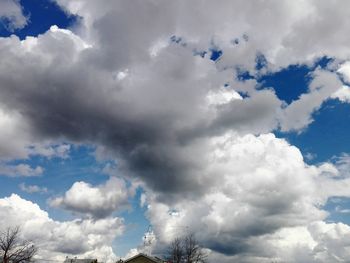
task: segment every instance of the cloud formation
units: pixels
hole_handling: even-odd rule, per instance
[[[37,185],[26,185],[25,183],[21,183],[20,185],[19,183],[19,188],[23,191],[27,193],[48,193],[48,189],[45,187],[41,187]]]
[[[130,194],[129,190],[123,180],[113,177],[111,177],[105,184],[94,187],[87,183],[81,181],[79,182],[75,182],[69,190],[65,193],[63,197],[58,197],[50,201],[51,206],[61,207],[70,211],[94,218],[95,219],[105,218],[109,216],[114,212],[123,208],[126,208]]]
[[[23,238],[31,240],[39,247],[38,259],[47,260],[59,260],[63,261],[66,255],[78,255],[82,257],[94,257],[102,258],[106,257],[110,260],[116,259],[111,246],[113,239],[124,231],[123,219],[112,217],[100,220],[82,219],[77,219],[70,221],[56,221],[50,218],[47,212],[43,210],[36,204],[26,200],[13,193],[11,196],[0,199],[0,222],[3,227],[20,225]]]
[[[200,161],[184,157],[184,151],[200,137],[221,135],[231,128],[241,133],[261,134],[280,128],[284,131],[304,129],[312,120],[311,116],[341,85],[335,73],[316,69],[308,92],[286,107],[272,90],[256,90],[256,80],[240,82],[233,68],[243,68],[256,75],[255,65],[258,52],[266,57],[270,71],[283,67],[286,63],[311,63],[322,54],[318,52],[304,56],[305,50],[296,41],[294,49],[280,46],[294,44],[289,39],[303,30],[295,30],[301,21],[322,14],[322,4],[315,5],[313,1],[298,3],[306,8],[300,8],[297,4],[284,2],[276,4],[268,3],[262,10],[271,7],[271,12],[290,15],[278,16],[280,23],[270,36],[261,35],[258,31],[277,23],[248,3],[239,2],[235,3],[225,2],[218,6],[220,12],[211,13],[210,3],[195,5],[198,12],[194,15],[179,1],[175,3],[119,2],[107,2],[105,7],[96,6],[93,1],[76,1],[74,5],[64,1],[58,1],[65,9],[84,18],[81,27],[76,33],[53,26],[48,32],[36,38],[30,37],[21,42],[16,37],[1,39],[1,53],[2,59],[0,79],[2,84],[1,95],[1,108],[11,110],[11,114],[21,116],[28,127],[20,138],[24,138],[23,142],[34,143],[39,139],[54,140],[61,138],[74,142],[90,142],[103,145],[115,152],[125,174],[139,177],[155,190],[170,193],[182,192],[187,186],[188,192],[199,191],[199,182],[186,175],[199,166]],[[221,92],[223,88],[232,94],[242,92],[248,95],[242,99],[236,99],[217,104],[208,101],[208,97]],[[211,61],[208,56],[193,56],[194,49],[211,49],[213,36],[215,45],[224,52],[218,62]],[[184,45],[171,41],[173,35],[179,36],[186,41]],[[336,56],[325,46],[323,55]],[[17,78],[8,78],[14,70],[19,73]],[[229,19],[223,24],[222,16]],[[206,23],[204,17],[211,17]],[[300,60],[286,60],[292,57]],[[314,9],[306,9],[312,5]]]
[[[317,166],[311,166],[304,163],[302,155],[297,148],[288,144],[285,140],[277,138],[271,134],[257,136],[247,135],[242,137],[234,134],[227,135],[213,139],[206,151],[207,155],[207,160],[205,168],[202,172],[201,178],[206,178],[207,188],[202,197],[193,199],[183,198],[169,205],[158,199],[152,192],[148,193],[148,210],[147,214],[154,227],[154,232],[157,238],[157,245],[153,248],[163,250],[162,245],[169,243],[173,238],[186,234],[190,229],[205,247],[213,251],[211,255],[213,261],[222,258],[223,262],[270,262],[274,260],[293,262],[327,262],[332,258],[346,258],[349,254],[348,250],[334,249],[336,245],[330,241],[326,243],[315,232],[315,225],[320,225],[319,232],[324,233],[326,228],[349,228],[342,224],[328,224],[324,222],[329,213],[322,209],[330,196],[350,196],[348,189],[350,182],[349,177],[341,172],[342,169],[327,163]],[[298,256],[298,249],[303,250],[303,254]],[[316,247],[323,247],[317,251]]]
[[[336,250],[334,243],[345,242],[347,235],[328,236],[326,228],[348,230],[346,225],[324,223],[328,213],[321,208],[332,195],[349,196],[349,180],[340,169],[329,163],[312,166],[306,164],[299,150],[270,133],[277,130],[301,132],[312,122],[312,116],[326,100],[334,98],[347,102],[347,92],[342,89],[347,78],[350,53],[348,15],[349,3],[337,1],[222,1],[218,4],[211,1],[193,1],[189,9],[187,1],[105,1],[103,5],[91,0],[57,0],[58,4],[68,12],[83,18],[74,31],[53,26],[44,34],[21,41],[15,36],[0,39],[0,124],[6,129],[0,129],[0,155],[2,159],[24,159],[32,155],[67,158],[71,143],[92,144],[105,151],[116,162],[118,171],[127,179],[137,181],[147,192],[148,216],[154,227],[159,249],[174,236],[174,229],[186,226],[199,233],[198,240],[211,251],[217,262],[261,262],[275,258],[284,260],[284,252],[296,262],[324,262],[345,258],[347,251]],[[52,204],[79,214],[88,215],[88,219],[56,223],[37,207],[36,221],[46,223],[52,231],[52,240],[60,240],[59,244],[52,243],[48,250],[86,255],[90,251],[112,250],[101,243],[109,244],[115,235],[106,233],[108,227],[119,228],[120,220],[110,216],[126,204],[129,193],[124,181],[111,177],[105,184],[93,186],[82,181],[76,182],[64,195],[53,200]],[[292,64],[306,64],[311,68],[320,57],[330,57],[334,61],[327,68],[313,68],[307,92],[289,104],[278,98],[273,87],[259,89],[258,76],[273,73]],[[16,195],[1,201],[8,207],[25,202]],[[214,48],[223,53],[216,62],[209,59]],[[257,56],[263,56],[267,63],[261,70],[257,68]],[[241,72],[248,72],[252,79],[242,79]],[[92,234],[92,240],[82,240],[79,236]],[[65,240],[59,233],[73,233]],[[306,240],[299,248],[295,239]],[[21,174],[32,175],[30,167]]]
[[[20,29],[24,27],[27,23],[27,19],[24,15],[19,1],[17,0],[2,0],[0,3],[0,24],[1,24],[6,27],[9,31],[13,31],[16,29]]]
[[[38,176],[42,175],[42,174],[44,170],[41,166],[31,167],[30,165],[26,164],[11,165],[9,164],[0,164],[0,175],[4,176],[13,177],[27,177]]]

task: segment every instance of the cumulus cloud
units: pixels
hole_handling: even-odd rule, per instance
[[[235,3],[225,2],[217,7],[223,12],[220,16],[211,12],[210,3],[194,5],[198,11],[195,16],[180,3],[147,3],[143,1],[132,3],[108,1],[104,7],[99,7],[92,1],[76,1],[74,5],[66,1],[58,1],[66,10],[84,17],[79,34],[54,27],[44,34],[36,38],[30,37],[21,42],[16,37],[1,39],[1,52],[2,59],[0,79],[2,83],[1,102],[3,106],[21,113],[30,127],[29,134],[33,137],[45,138],[50,141],[62,137],[69,141],[92,142],[111,149],[117,156],[122,171],[132,177],[139,177],[155,190],[170,193],[182,192],[185,187],[189,193],[201,191],[198,180],[186,175],[197,168],[200,162],[183,154],[198,137],[215,136],[232,129],[244,134],[251,133],[257,134],[269,132],[280,127],[284,130],[302,129],[310,123],[311,115],[330,94],[328,88],[312,91],[285,109],[283,104],[272,90],[256,90],[256,80],[241,82],[231,77],[237,75],[233,69],[239,67],[254,69],[259,44],[266,43],[259,52],[265,55],[268,62],[279,68],[276,54],[268,56],[269,50],[279,50],[282,40],[277,33],[264,40],[257,30],[277,23],[248,3]],[[292,25],[312,14],[290,3],[271,4],[272,11],[293,14],[279,17],[281,28],[276,29],[282,35],[288,33],[282,26],[293,29]],[[223,52],[221,59],[216,63],[210,60],[208,56],[193,56],[193,49],[211,48],[212,39]],[[335,87],[322,82],[333,81],[332,73],[316,71],[314,81],[326,87]],[[239,47],[235,59],[229,57],[234,51],[231,39],[238,36]],[[185,46],[170,40],[172,35],[178,35],[187,42]],[[315,53],[306,60],[306,55],[301,62],[308,63],[317,57]],[[247,97],[239,99],[237,91],[247,93]],[[18,72],[18,78],[8,78],[14,70]],[[227,13],[228,22],[222,23],[222,15]],[[258,17],[253,21],[249,15],[255,13]],[[204,23],[195,23],[194,17]],[[223,93],[222,86],[228,85]],[[303,5],[311,6],[312,2]],[[129,12],[137,12],[130,16]],[[239,15],[235,10],[241,10]]]
[[[326,223],[322,221],[315,221],[307,227],[301,227],[285,228],[271,235],[265,236],[261,239],[257,240],[256,245],[260,245],[261,253],[269,254],[271,258],[255,258],[248,254],[244,258],[237,256],[229,256],[213,252],[209,256],[209,260],[218,260],[225,263],[234,262],[264,262],[268,263],[272,261],[275,262],[308,262],[312,263],[327,262],[343,262],[349,255],[348,245],[349,231],[349,226],[341,223]],[[265,245],[261,246],[264,242]]]
[[[90,216],[96,219],[108,217],[115,211],[127,206],[128,200],[130,193],[128,190],[124,181],[115,177],[111,177],[105,184],[94,187],[85,182],[75,182],[69,190],[62,197],[58,197],[50,201],[51,206],[61,207],[72,212]]]
[[[158,191],[177,192],[187,183],[190,188],[198,183],[186,176],[187,172],[195,167],[197,161],[182,157],[182,146],[200,137],[220,135],[231,128],[243,134],[250,133],[258,134],[272,131],[280,127],[284,131],[304,129],[312,120],[311,116],[339,86],[336,75],[326,71],[316,70],[310,91],[287,107],[277,97],[273,90],[255,90],[257,84],[254,80],[242,82],[231,78],[236,75],[234,68],[245,68],[255,74],[256,54],[265,55],[270,72],[282,67],[287,63],[311,63],[321,55],[337,56],[326,45],[322,54],[316,50],[306,56],[303,47],[292,41],[300,23],[323,14],[323,5],[312,2],[268,2],[255,5],[241,1],[235,3],[227,2],[214,6],[219,12],[212,13],[211,2],[196,3],[194,13],[186,8],[182,1],[172,3],[108,1],[103,8],[92,1],[57,1],[67,11],[84,17],[82,24],[76,33],[53,26],[48,32],[36,38],[30,37],[21,42],[14,37],[0,40],[2,61],[0,79],[2,83],[1,98],[2,107],[20,111],[30,128],[29,134],[52,140],[63,137],[68,141],[91,142],[112,149],[118,156],[126,174],[139,177]],[[213,43],[224,52],[219,61],[215,63],[207,56],[193,56],[194,49],[208,51]],[[173,35],[181,37],[186,44],[182,45],[170,40]],[[260,34],[267,28],[275,28],[270,35]],[[279,24],[273,19],[267,13],[278,14]],[[14,70],[18,72],[18,78],[8,78]],[[239,99],[237,91],[247,93],[246,97]],[[324,21],[320,21],[314,26],[321,27]],[[223,93],[222,86],[229,84]],[[330,26],[338,32],[341,28]],[[223,15],[227,21],[223,23]]]
[[[293,262],[318,262],[319,252],[312,249],[322,241],[314,238],[307,228],[316,222],[321,222],[326,219],[328,213],[321,208],[331,196],[350,196],[348,189],[350,181],[348,177],[339,177],[339,171],[334,165],[327,163],[317,166],[310,166],[304,163],[303,158],[299,150],[282,139],[278,139],[272,134],[261,135],[257,137],[252,135],[240,136],[228,134],[212,140],[207,151],[207,162],[200,178],[206,178],[207,189],[201,198],[182,198],[171,204],[166,204],[151,192],[148,196],[148,210],[147,214],[154,227],[155,234],[158,238],[159,247],[153,249],[162,249],[162,244],[169,243],[174,237],[185,234],[188,229],[196,233],[197,237],[203,245],[211,250],[217,259],[222,258],[222,262],[233,262],[268,262],[273,259],[286,260]],[[299,256],[287,257],[305,245],[305,253],[309,255],[309,260],[299,261]],[[330,242],[324,249],[329,253],[334,245]],[[298,234],[309,237],[300,243]],[[321,262],[327,262],[327,258],[323,258]],[[290,253],[284,254],[288,249]],[[229,255],[228,260],[223,259]]]
[[[109,263],[115,261],[116,257],[111,247],[113,239],[122,233],[124,229],[123,220],[119,218],[108,218],[99,220],[83,219],[85,220],[78,219],[70,221],[56,221],[50,218],[47,212],[43,210],[35,203],[26,200],[13,193],[11,196],[0,199],[0,221],[2,227],[20,225],[23,237],[32,241],[40,248],[36,259],[51,260],[59,260],[63,261],[66,255],[75,255],[83,257],[90,257],[102,259],[107,259]]]
[[[339,93],[348,70],[345,64],[334,64],[335,70],[315,68],[307,93],[288,105],[278,98],[272,88],[260,90],[256,79],[241,81],[237,72],[248,71],[251,76],[256,77],[267,72],[271,73],[293,64],[313,65],[318,58],[326,56],[338,61],[347,61],[350,56],[348,26],[348,11],[350,2],[330,1],[222,1],[218,4],[211,1],[194,0],[190,9],[186,1],[105,1],[103,5],[91,0],[56,0],[66,11],[83,17],[75,32],[53,26],[44,34],[21,41],[16,37],[0,38],[0,124],[6,129],[0,129],[0,153],[3,158],[24,158],[37,154],[49,157],[68,157],[69,145],[56,142],[97,144],[96,156],[114,159],[121,174],[130,179],[139,181],[147,192],[148,214],[160,246],[170,240],[178,227],[187,226],[199,233],[198,239],[222,262],[230,262],[234,259],[250,262],[281,256],[279,250],[282,240],[296,240],[291,232],[299,228],[299,236],[310,242],[292,250],[295,261],[303,256],[308,260],[317,260],[317,253],[309,248],[321,243],[310,226],[325,219],[328,214],[320,207],[333,195],[348,196],[349,178],[339,176],[340,169],[330,164],[311,166],[305,164],[299,150],[271,134],[273,130],[298,131],[305,129],[312,121],[312,115],[329,98],[345,98],[344,91]],[[58,223],[45,216],[38,217],[58,232],[50,232],[53,239],[61,240],[61,252],[72,251],[82,254],[92,251],[111,250],[95,240],[110,242],[114,236],[99,232],[88,242],[81,239],[102,224],[103,232],[108,225],[120,224],[110,215],[126,203],[128,191],[123,181],[112,177],[105,184],[93,186],[82,181],[76,183],[63,195],[52,200],[52,204],[77,213],[87,215],[89,219]],[[263,56],[267,63],[261,72],[256,67],[257,54]],[[223,51],[220,59],[215,62],[210,59],[211,49]],[[328,251],[339,258],[346,254],[332,252],[332,238],[324,244]],[[66,232],[72,235],[65,244],[61,235]],[[22,167],[23,173],[31,174],[29,167]],[[5,200],[20,200],[15,196]],[[6,174],[14,174],[11,169]],[[326,256],[321,261],[328,262]],[[36,144],[44,141],[49,144]]]
[[[182,38],[189,44],[195,43],[198,49],[208,50],[208,46],[211,42],[224,51],[224,55],[219,62],[223,65],[240,65],[250,69],[254,69],[256,52],[259,51],[266,56],[267,60],[275,65],[284,66],[314,59],[329,53],[330,57],[347,56],[349,51],[345,48],[347,36],[345,32],[347,27],[346,12],[338,7],[340,2],[336,1],[331,4],[325,1],[281,1],[277,3],[273,1],[259,1],[255,3],[243,1],[223,1],[218,5],[208,1],[194,1],[193,8],[188,9],[185,1],[179,1],[168,3],[140,1],[132,3],[126,3],[122,1],[109,1],[102,7],[92,1],[78,1],[56,0],[59,4],[74,14],[84,17],[85,29],[90,37],[98,40],[101,47],[100,57],[104,57],[104,62],[110,65],[131,62],[136,59],[141,60],[148,58],[147,50],[160,41],[170,33]],[[329,11],[337,17],[337,21],[328,21]],[[119,21],[128,21],[127,26],[117,22]],[[118,48],[112,50],[114,46],[122,46],[122,51]],[[112,58],[107,58],[106,54],[113,54]],[[139,56],[131,55],[137,50]],[[134,15],[127,17],[130,12]],[[114,20],[117,15],[118,21]]]

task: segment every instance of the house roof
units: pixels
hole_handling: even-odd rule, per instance
[[[158,258],[147,255],[143,253],[140,253],[124,261],[124,263],[126,263],[131,261],[136,258],[140,257],[144,257],[156,263],[163,263],[164,261]]]

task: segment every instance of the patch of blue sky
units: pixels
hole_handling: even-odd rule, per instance
[[[64,159],[55,157],[53,158],[47,158],[40,156],[33,156],[26,160],[15,160],[7,163],[11,165],[27,164],[33,168],[40,166],[45,170],[42,175],[30,177],[12,177],[0,176],[0,185],[6,185],[6,188],[1,190],[0,197],[8,196],[12,193],[17,193],[22,197],[26,199],[31,200],[39,204],[41,208],[49,211],[56,220],[56,215],[61,215],[61,212],[55,211],[48,206],[47,199],[50,196],[62,195],[66,191],[77,181],[83,181],[95,185],[103,183],[108,179],[108,176],[102,171],[107,162],[97,162],[93,154],[94,150],[94,147],[88,145],[72,146],[71,148],[69,157]],[[27,193],[20,190],[19,186],[22,182],[27,185],[36,185],[40,187],[45,187],[49,190],[47,194],[33,193]]]
[[[310,163],[318,163],[330,160],[333,157],[349,152],[350,148],[350,139],[348,135],[350,131],[350,104],[340,102],[339,100],[331,99],[322,104],[320,109],[315,112],[312,117],[314,121],[304,130],[300,133],[294,132],[283,133],[275,130],[276,136],[285,138],[293,145],[297,146],[302,152],[304,156],[309,157],[304,160]],[[316,61],[313,66],[301,65],[292,65],[280,71],[260,77],[257,81],[260,85],[260,89],[272,87],[275,91],[277,96],[288,104],[299,98],[301,94],[308,92],[308,86],[311,79],[310,73],[318,67],[325,68],[332,59],[324,57]],[[248,79],[253,77],[247,72],[241,72],[242,79]]]
[[[301,94],[306,93],[308,89],[308,85],[311,80],[311,75],[309,74],[313,71],[305,65],[292,65],[287,68],[281,70],[272,74],[262,76],[259,80],[260,85],[260,89],[267,88],[271,88],[271,87],[275,90],[276,94],[279,99],[283,100],[289,104],[293,101],[298,99]]]
[[[315,112],[312,117],[314,120],[302,133],[292,132],[284,133],[277,131],[274,133],[279,137],[286,138],[291,144],[297,146],[302,152],[305,157],[306,162],[312,164],[328,161],[334,157],[350,151],[350,138],[348,135],[350,131],[350,104],[342,103],[338,100],[327,100],[322,106],[321,109]],[[293,101],[298,99],[302,93],[308,93],[308,86],[311,79],[311,74],[317,67],[324,68],[333,60],[327,57],[323,57],[315,61],[312,66],[302,65],[292,65],[277,72],[265,75],[257,79],[260,86],[259,89],[269,88],[273,88],[279,98],[289,104]],[[248,72],[242,69],[237,69],[239,80],[244,81],[255,77]],[[256,61],[256,69],[258,70],[266,66],[267,62],[263,55],[258,55]],[[212,49],[211,59],[216,60],[222,55],[220,49]],[[241,95],[246,96],[243,92]]]
[[[223,53],[223,51],[218,47],[212,43],[211,42],[211,47],[206,50],[197,50],[195,47],[193,50],[193,55],[195,56],[199,56],[203,58],[207,55],[210,60],[215,61],[219,60]],[[179,36],[174,35],[170,37],[170,43],[181,45],[183,47],[187,47],[187,43],[186,42],[183,38]]]
[[[257,79],[257,80],[260,85],[260,89],[268,88],[272,87],[275,91],[278,98],[284,101],[289,104],[293,101],[298,99],[300,95],[308,91],[308,86],[312,78],[311,73],[318,67],[325,68],[331,60],[330,58],[324,57],[316,61],[313,66],[301,65],[292,65],[277,72],[272,73],[264,75]],[[261,69],[266,63],[262,55],[258,55],[256,62],[256,68]]]
[[[142,207],[140,202],[143,191],[141,188],[138,188],[134,197],[130,202],[131,208],[130,210],[125,210],[119,213],[116,213],[117,216],[124,218],[126,225],[126,231],[120,236],[115,239],[113,243],[113,246],[117,254],[122,256],[127,254],[129,251],[131,249],[138,245],[142,245],[144,235],[148,230],[150,223],[145,216],[145,214],[147,209],[146,205]]]
[[[208,51],[210,51],[210,58],[212,61],[216,61],[221,57],[223,53],[220,49],[216,48],[212,47],[214,48],[212,48]]]
[[[9,196],[13,193],[17,193],[18,191],[18,184],[22,182],[23,180],[19,178],[16,178],[8,177],[0,175],[0,190],[1,188],[0,194],[0,198],[2,198],[8,196]]]
[[[274,132],[278,137],[282,137],[288,140],[293,145],[300,149],[304,157],[305,162],[309,164],[319,164],[323,162],[329,161],[334,163],[337,159],[336,157],[342,156],[342,154],[350,153],[350,139],[349,135],[350,131],[350,104],[346,103],[343,103],[336,99],[330,99],[324,103],[319,111],[315,112],[312,116],[314,120],[305,130],[300,133],[293,132],[285,133]],[[323,208],[330,213],[327,218],[327,221],[332,222],[340,222],[350,224],[350,198],[340,198],[336,197],[330,199]]]
[[[250,73],[250,72],[242,68],[237,67],[236,70],[237,75],[237,79],[240,81],[244,81],[256,78]]]
[[[38,204],[40,208],[48,212],[51,218],[62,221],[65,220],[71,220],[76,217],[71,212],[56,208],[51,207],[48,202],[48,199],[63,195],[76,181],[84,181],[94,186],[105,183],[109,176],[103,172],[103,168],[110,162],[106,161],[101,162],[96,160],[94,154],[95,147],[89,145],[72,146],[68,158],[63,159],[57,157],[51,158],[47,158],[40,156],[33,156],[27,160],[15,160],[8,163],[12,165],[23,164],[27,164],[34,168],[38,166],[43,167],[44,171],[41,176],[29,177],[12,177],[0,176],[0,185],[5,187],[1,187],[0,198],[9,196],[13,193],[17,193],[24,199],[29,200]],[[136,192],[135,196],[130,199],[130,209],[124,210],[114,213],[115,216],[124,217],[127,225],[127,229],[124,235],[115,241],[115,247],[118,254],[123,255],[142,241],[142,237],[148,228],[149,222],[145,217],[146,207],[141,207],[140,202],[140,198],[143,191],[140,187]],[[42,188],[47,187],[47,193],[28,193],[21,190],[19,186],[22,182],[27,186],[32,185],[36,185]]]
[[[252,79],[256,79],[258,85],[258,89],[273,88],[276,93],[277,97],[282,100],[289,104],[293,101],[298,99],[302,94],[308,92],[308,86],[312,78],[311,73],[318,67],[322,68],[326,68],[328,64],[333,60],[327,57],[323,57],[317,60],[316,60],[314,64],[310,66],[302,64],[290,65],[289,67],[281,69],[280,71],[260,75],[260,71],[268,66],[268,62],[263,54],[258,53],[256,57],[255,62],[255,68],[257,71],[256,75],[243,68],[236,68],[237,79],[240,81],[244,81]]]
[[[317,164],[328,161],[334,162],[336,156],[340,156],[344,153],[350,153],[350,104],[341,102],[336,99],[328,99],[312,116],[314,121],[300,133],[294,132],[283,133],[275,130],[276,136],[287,139],[290,143],[300,149],[306,162],[310,164]],[[294,65],[273,74],[262,76],[258,81],[262,88],[266,88],[273,87],[278,97],[290,104],[294,100],[296,100],[302,94],[308,92],[308,85],[311,79],[310,73],[317,67],[326,68],[331,59],[325,57],[318,60],[313,66],[309,67],[305,65]],[[330,213],[326,221],[333,222],[337,222],[350,223],[350,198],[332,198],[323,208]],[[245,78],[251,78],[251,75],[243,76]],[[332,200],[338,200],[336,203]]]
[[[56,25],[60,28],[69,28],[78,23],[80,19],[79,17],[68,14],[63,10],[52,0],[21,0],[20,3],[22,7],[23,13],[28,19],[27,25],[23,28],[14,30],[13,32],[9,31],[5,21],[0,22],[0,37],[7,37],[13,34],[16,35],[21,39],[25,39],[26,36],[37,36],[46,32],[52,25]]]
[[[329,216],[327,217],[327,221],[330,222],[334,222],[336,223],[341,222],[346,224],[350,224],[350,198],[336,197],[331,197],[323,208],[324,209],[329,212]]]
[[[108,162],[100,162],[96,161],[94,154],[95,148],[89,145],[84,145],[74,146],[70,150],[69,157],[64,159],[60,158],[55,158],[49,159],[40,157],[35,157],[31,159],[32,161],[37,159],[40,160],[38,164],[43,165],[46,169],[45,177],[50,177],[48,182],[52,182],[52,180],[56,180],[64,187],[68,187],[76,181],[84,180],[85,181],[92,184],[98,184],[103,182],[108,176],[100,172],[107,163]]]
[[[304,160],[311,164],[319,163],[331,160],[334,156],[339,156],[343,153],[350,153],[350,104],[346,103],[343,103],[336,99],[332,99],[327,101],[322,105],[321,109],[316,112],[312,116],[314,120],[304,131],[299,134],[295,132],[281,133],[276,132],[277,136],[286,138],[291,144],[297,146],[302,152],[305,157],[310,153],[313,158]]]
[[[256,55],[255,64],[256,62],[255,69],[259,71],[260,70],[264,68],[268,65],[268,62],[265,57],[262,53],[259,53]]]

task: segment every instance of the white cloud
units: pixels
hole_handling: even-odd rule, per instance
[[[222,88],[216,92],[210,91],[208,92],[207,97],[206,96],[209,105],[214,105],[214,106],[226,104],[233,100],[237,99],[242,100],[242,97],[235,91],[228,88]]]
[[[47,193],[48,191],[49,190],[45,187],[41,187],[37,185],[26,185],[25,183],[21,183],[20,185],[19,183],[19,188],[23,191],[29,193]]]
[[[9,164],[0,164],[0,175],[11,177],[29,177],[38,176],[42,175],[42,174],[44,170],[41,166],[31,167],[30,165],[26,164],[11,165]]]
[[[342,153],[340,156],[336,157],[333,158],[335,162],[337,168],[340,172],[340,175],[345,178],[350,178],[350,155],[347,153]]]
[[[343,213],[347,214],[350,213],[350,209],[344,209],[340,206],[339,205],[335,207],[335,211],[338,213]]]
[[[334,165],[327,163],[317,166],[307,165],[298,149],[288,144],[285,140],[276,138],[271,134],[257,136],[247,135],[242,137],[232,134],[228,134],[211,140],[208,148],[204,151],[207,155],[206,164],[198,180],[205,180],[207,187],[203,195],[199,196],[178,198],[174,203],[166,203],[151,192],[147,192],[148,214],[160,246],[154,250],[160,249],[178,235],[182,235],[189,231],[195,232],[197,237],[204,246],[212,250],[218,262],[237,262],[268,262],[273,259],[286,260],[293,262],[316,262],[320,255],[312,249],[323,241],[314,238],[307,228],[316,222],[321,222],[326,219],[328,213],[321,208],[331,196],[350,196],[348,178],[339,177],[339,171]],[[337,244],[335,239],[328,243],[326,248],[330,250]],[[330,262],[325,257],[319,262]],[[308,254],[307,259],[300,259]],[[346,258],[344,253],[340,258]],[[223,259],[229,255],[228,260]]]
[[[326,1],[317,1],[313,0],[305,1],[259,1],[254,3],[243,1],[221,1],[220,4],[215,4],[210,1],[194,1],[192,9],[188,8],[186,1],[179,1],[168,3],[145,1],[126,3],[122,1],[107,1],[103,7],[92,1],[79,0],[77,1],[57,0],[59,4],[74,14],[84,17],[86,36],[92,38],[96,43],[108,48],[99,55],[104,56],[115,47],[110,44],[123,45],[123,49],[113,51],[113,56],[120,58],[133,57],[142,60],[146,58],[146,54],[156,43],[160,42],[167,36],[175,35],[184,39],[188,45],[194,44],[200,49],[207,50],[211,42],[224,51],[224,55],[220,61],[221,66],[241,65],[249,69],[253,69],[257,50],[265,55],[268,61],[276,66],[283,66],[305,62],[309,62],[318,57],[326,55],[330,57],[341,57],[345,58],[350,54],[347,47],[348,35],[346,34],[348,25],[346,8],[348,4],[337,0],[331,4]],[[112,18],[113,14],[119,14],[118,21],[126,22],[122,25]],[[329,12],[338,19],[329,20]],[[232,45],[234,39],[240,40],[238,44]],[[135,57],[130,52],[139,52]],[[134,16],[129,16],[131,9]],[[114,27],[114,23],[119,25]]]
[[[36,144],[26,148],[28,148],[29,155],[40,155],[40,156],[48,158],[48,159],[55,158],[68,159],[71,148],[70,144],[63,143],[63,144],[54,145],[50,144]]]
[[[115,177],[111,177],[105,184],[94,187],[87,183],[81,181],[79,182],[75,182],[69,190],[65,193],[63,197],[58,197],[50,201],[51,206],[60,207],[72,211],[72,212],[90,216],[94,218],[104,218],[111,215],[115,211],[127,207],[128,199],[130,194],[124,181]]]
[[[309,124],[313,122],[312,115],[317,110],[321,107],[322,103],[328,99],[333,97],[335,92],[343,85],[335,73],[323,70],[317,69],[313,72],[313,79],[309,86],[309,92],[301,95],[298,100],[294,101],[283,110],[280,122],[282,132],[283,131],[300,130],[306,128]]]
[[[331,98],[338,99],[342,102],[345,102],[350,103],[350,88],[347,86],[343,86],[331,95]]]
[[[11,111],[7,111],[0,107],[0,159],[25,158],[29,155],[25,147],[30,144],[31,138],[29,130],[30,129],[28,124],[21,114]]]
[[[285,228],[271,235],[265,236],[261,239],[257,240],[256,245],[260,247],[262,253],[270,254],[271,258],[255,258],[247,255],[246,258],[242,258],[235,256],[227,256],[216,253],[211,253],[209,258],[212,260],[219,260],[219,262],[227,263],[232,262],[261,262],[265,263],[276,262],[310,263],[331,262],[346,262],[346,260],[349,256],[350,252],[348,248],[349,236],[349,226],[341,223],[326,223],[322,221],[316,221],[305,227],[301,227]]]
[[[349,257],[350,253],[349,245],[350,239],[350,226],[342,223],[332,223],[328,224],[324,222],[315,222],[308,227],[309,231],[314,239],[317,243],[317,245],[314,249],[317,259],[322,262],[344,262]]]
[[[24,27],[27,23],[27,19],[23,14],[21,6],[19,0],[3,0],[1,1],[0,2],[0,23],[2,23],[6,26],[8,30],[12,31],[16,29],[20,29]]]
[[[2,227],[20,225],[23,237],[32,241],[39,247],[38,258],[63,261],[66,255],[72,255],[80,257],[90,257],[107,260],[107,262],[114,262],[116,257],[112,249],[112,242],[116,236],[121,235],[124,230],[123,220],[119,218],[109,218],[97,220],[86,219],[84,220],[78,219],[70,221],[56,221],[49,217],[48,213],[44,211],[36,204],[30,201],[25,200],[13,193],[11,196],[0,199],[0,222]]]
[[[348,61],[344,62],[346,63],[341,64],[337,71],[339,73],[340,73],[346,82],[350,83],[350,62]]]

